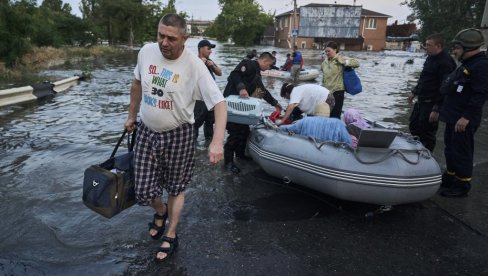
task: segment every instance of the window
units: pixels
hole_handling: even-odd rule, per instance
[[[288,27],[288,18],[285,18],[285,20],[284,24],[285,22],[284,27]]]
[[[368,18],[367,20],[366,29],[376,29],[376,18]]]

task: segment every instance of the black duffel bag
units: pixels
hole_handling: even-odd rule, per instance
[[[98,165],[93,165],[86,169],[84,174],[82,202],[90,209],[107,218],[111,218],[125,209],[130,207],[136,203],[135,197],[134,186],[133,149],[135,141],[136,131],[133,132],[132,135],[127,135],[128,153],[116,156],[115,155],[128,130],[124,131],[113,151],[109,159]]]

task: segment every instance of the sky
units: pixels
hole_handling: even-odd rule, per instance
[[[366,9],[392,16],[387,22],[391,24],[397,19],[399,23],[405,23],[407,17],[411,12],[408,7],[399,5],[405,0],[356,0],[356,5],[361,5]],[[185,11],[196,20],[213,20],[220,12],[220,8],[218,5],[218,0],[176,0],[176,7],[177,11]],[[272,13],[276,11],[276,15],[289,11],[293,9],[293,0],[256,0],[263,8],[265,12],[270,12]],[[297,0],[297,7],[299,7],[310,3],[327,4],[341,4],[352,5],[354,0]],[[79,0],[64,0],[63,2],[70,4],[75,15],[81,16],[81,12],[79,10]],[[167,4],[167,0],[163,0],[163,3]],[[42,0],[38,0],[38,4],[42,2]]]

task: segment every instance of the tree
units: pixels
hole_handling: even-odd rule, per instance
[[[49,9],[53,11],[61,12],[62,10],[63,1],[61,0],[44,0],[41,5],[41,8],[44,8]]]
[[[108,39],[111,44],[126,42],[131,46],[136,42],[151,41],[156,39],[156,28],[161,17],[167,13],[176,13],[175,0],[169,0],[168,6],[163,5],[162,0],[81,0],[80,9],[84,17],[80,18],[71,14],[72,8],[61,0],[43,0],[38,8],[36,0],[0,0],[0,61],[5,62],[7,66],[14,67],[23,55],[27,54],[33,46],[54,46],[95,44],[98,39]],[[185,12],[178,13],[185,18],[189,17]]]
[[[177,13],[176,7],[175,4],[175,0],[169,0],[168,3],[168,5],[162,10],[163,16],[164,14],[173,13]]]
[[[463,29],[472,27],[477,28],[480,26],[486,0],[407,0],[402,3],[412,9],[416,19],[418,19],[421,26],[420,35],[421,40],[425,40],[426,36],[435,33],[442,33],[446,39],[448,41],[454,37],[457,32]]]
[[[12,3],[9,1],[0,1],[0,38],[0,60],[4,61],[8,67],[15,67],[22,56],[30,51],[32,46],[29,37],[33,33],[32,15],[35,11],[36,7],[36,0],[23,0]]]
[[[72,45],[76,42],[80,42],[85,40],[84,35],[88,30],[87,25],[82,22],[82,19],[71,14],[71,7],[69,4],[65,4],[60,0],[44,0],[41,5],[32,16],[34,32],[31,35],[32,43],[38,46],[51,46],[58,47],[66,45]]]
[[[206,35],[214,37],[221,41],[231,38],[237,45],[247,46],[259,43],[259,41],[265,31],[266,27],[273,24],[273,15],[265,13],[260,5],[253,0],[219,0],[219,4],[223,10],[221,12],[217,17],[213,24],[207,29]]]
[[[144,2],[145,14],[145,18],[143,22],[142,21],[141,31],[137,32],[135,37],[136,41],[143,42],[156,40],[157,36],[157,28],[160,20],[165,14],[172,13],[177,13],[184,18],[188,18],[187,12],[177,12],[174,0],[170,0],[166,6],[162,2],[161,0],[147,0]]]
[[[110,44],[116,44],[122,41],[126,41],[130,46],[134,42],[152,41],[156,39],[156,29],[161,16],[167,13],[176,13],[175,0],[170,0],[168,5],[164,6],[161,0],[81,0],[80,9],[82,11],[83,17],[91,28],[92,33],[99,38],[108,39]],[[180,13],[183,17],[187,17],[186,13]]]
[[[190,32],[192,36],[196,36],[201,35],[199,28],[194,24],[191,25],[191,30]]]

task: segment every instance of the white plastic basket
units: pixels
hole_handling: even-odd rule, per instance
[[[257,124],[261,116],[264,109],[264,103],[261,99],[249,97],[250,98],[242,98],[236,95],[231,95],[226,98],[228,114],[228,121],[230,122],[249,125],[253,125]]]

